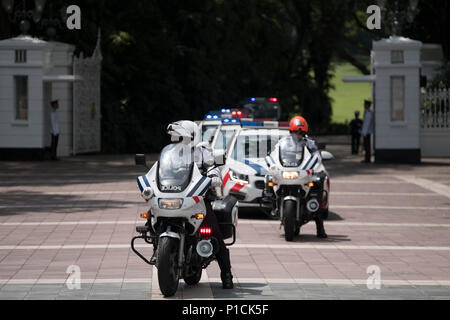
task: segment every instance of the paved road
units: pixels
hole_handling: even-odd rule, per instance
[[[450,159],[427,160],[421,165],[380,165],[359,163],[360,158],[348,156],[342,146],[329,146],[338,158],[326,164],[331,176],[331,207],[330,218],[325,224],[329,239],[316,239],[314,223],[301,228],[301,235],[291,243],[286,242],[278,222],[269,220],[256,212],[240,212],[237,244],[230,249],[236,286],[235,290],[222,290],[219,277],[219,269],[216,263],[211,264],[198,286],[190,287],[181,282],[175,299],[450,299]],[[133,156],[79,156],[56,162],[0,162],[0,299],[162,299],[154,270],[131,252],[129,242],[135,231],[135,225],[144,224],[138,213],[145,211],[145,204],[137,193],[136,176],[142,174],[141,169],[133,165]],[[368,289],[368,267],[380,271],[380,289]],[[81,276],[80,289],[69,287],[72,277],[70,271],[78,272]],[[141,243],[143,251],[148,247]]]

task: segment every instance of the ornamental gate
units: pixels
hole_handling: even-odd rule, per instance
[[[450,157],[450,89],[446,88],[441,88],[439,89],[432,89],[424,90],[421,95],[421,128],[420,137],[422,156],[427,157]]]

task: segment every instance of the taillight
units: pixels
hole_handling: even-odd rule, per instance
[[[201,236],[204,238],[211,236],[212,232],[211,228],[209,227],[201,227],[199,231]]]

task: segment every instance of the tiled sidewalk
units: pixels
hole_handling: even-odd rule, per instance
[[[240,212],[237,244],[230,249],[236,286],[234,290],[222,290],[219,278],[219,268],[215,262],[209,266],[199,286],[187,287],[181,280],[177,295],[171,299],[450,299],[450,191],[446,196],[447,184],[450,180],[450,160],[432,160],[420,166],[400,165],[369,165],[359,163],[359,159],[344,155],[340,148],[331,146],[338,159],[326,164],[331,176],[331,209],[329,221],[324,222],[329,239],[316,239],[314,222],[302,227],[300,236],[291,243],[287,243],[277,221],[268,220],[258,212]],[[0,170],[0,299],[162,299],[154,271],[129,250],[130,240],[135,234],[135,225],[143,223],[138,213],[145,211],[145,204],[138,194],[135,180],[141,169],[133,165],[133,156],[83,156],[63,160],[57,163],[45,162],[2,163]],[[69,290],[65,283],[69,276],[66,269],[71,265],[79,266],[81,274],[81,290]],[[366,283],[368,266],[380,267],[381,289],[368,290]],[[140,243],[140,248],[147,255],[151,254],[151,247]]]

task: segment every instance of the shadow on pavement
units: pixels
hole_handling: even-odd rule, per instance
[[[138,197],[136,202],[132,201],[104,199],[86,199],[81,196],[69,195],[70,194],[62,195],[47,194],[35,192],[15,190],[13,191],[2,192],[0,195],[0,216],[25,214],[31,212],[35,213],[44,212],[56,212],[67,213],[68,211],[73,212],[84,212],[105,209],[119,208],[131,205],[136,207],[140,205]]]
[[[328,216],[328,218],[324,221],[340,221],[345,219],[340,216],[340,215],[335,212],[331,211],[329,211]]]
[[[324,239],[322,238],[318,238],[315,233],[308,233],[302,234],[302,229],[300,229],[300,233],[298,236],[294,237],[294,239],[291,243],[303,243],[305,244],[310,243],[314,243],[321,244],[319,243],[347,242],[352,241],[351,238],[348,238],[348,235],[326,234],[328,235],[328,237]],[[285,239],[284,237],[284,233],[280,233],[280,239]],[[285,242],[288,243],[290,242]]]

